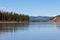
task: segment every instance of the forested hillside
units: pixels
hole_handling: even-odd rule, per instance
[[[29,16],[28,15],[20,14],[13,12],[15,13],[11,12],[0,11],[0,21],[29,21]]]

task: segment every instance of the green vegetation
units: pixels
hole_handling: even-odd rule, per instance
[[[56,15],[58,16],[54,16],[56,17],[60,17],[60,15]]]
[[[56,16],[51,18],[48,20],[52,20],[56,17],[60,17],[60,15],[58,15]]]
[[[48,21],[52,22],[58,22],[60,19],[60,15],[56,15],[58,16],[53,17]]]
[[[8,12],[0,11],[0,21],[29,21],[29,16],[27,15],[14,13],[12,12]]]

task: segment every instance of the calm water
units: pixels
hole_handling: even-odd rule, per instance
[[[0,24],[0,40],[60,40],[60,23],[56,23],[42,22],[29,22],[31,23],[27,23],[17,24]]]

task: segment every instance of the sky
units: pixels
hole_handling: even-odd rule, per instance
[[[25,14],[31,16],[53,16],[60,15],[60,0],[0,0],[0,10],[7,11],[12,12],[10,11],[15,12],[21,14]]]

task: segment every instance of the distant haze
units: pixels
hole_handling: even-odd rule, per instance
[[[49,20],[54,17],[44,16],[30,16],[30,21],[35,20]]]

